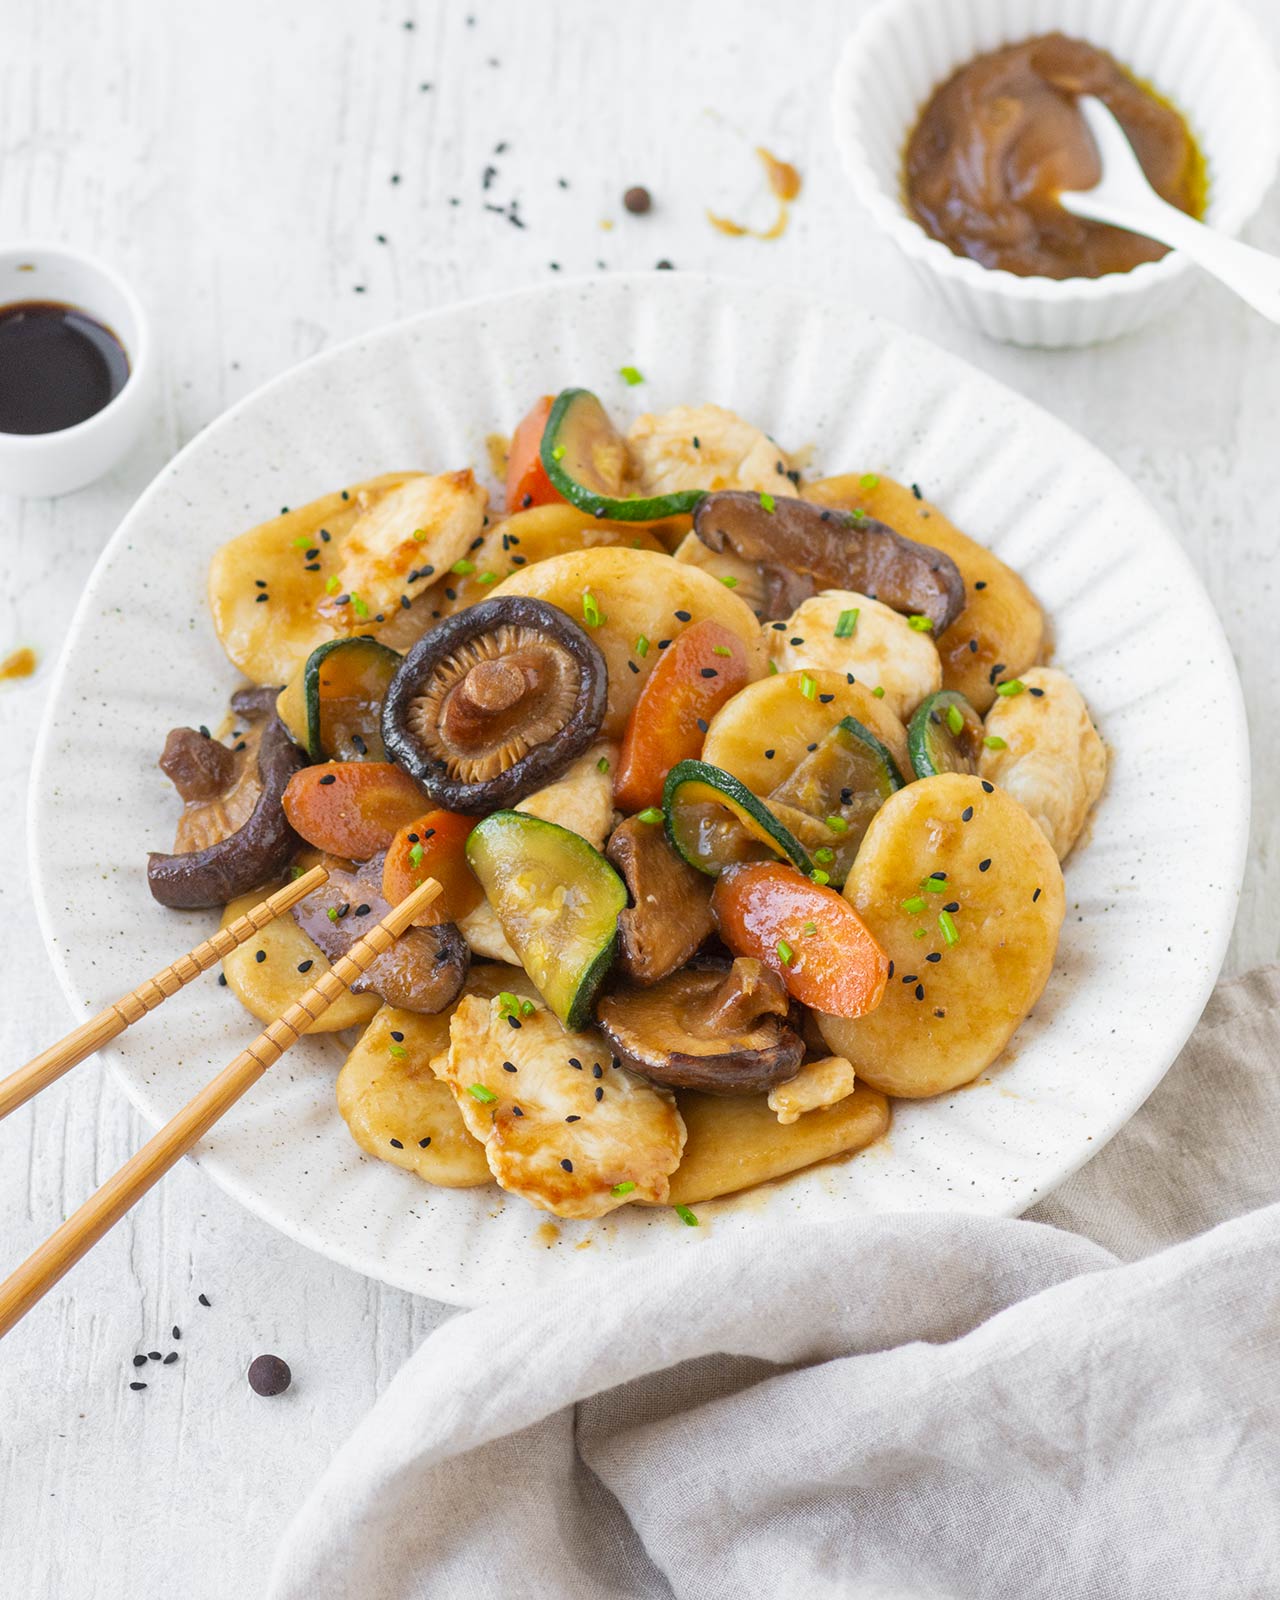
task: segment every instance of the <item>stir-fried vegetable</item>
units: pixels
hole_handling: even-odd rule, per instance
[[[425,925],[459,921],[483,901],[483,891],[466,861],[466,842],[475,825],[475,818],[435,808],[400,828],[388,850],[383,865],[383,894],[389,905],[396,905],[430,877],[441,883],[443,892],[418,919]]]
[[[752,665],[737,634],[710,618],[691,623],[661,656],[642,689],[624,734],[614,784],[614,801],[623,812],[633,813],[661,803],[664,781],[672,767],[699,754],[710,718],[752,678]],[[657,647],[647,639],[635,642],[641,655]]]
[[[847,1018],[863,1017],[881,1002],[888,976],[888,957],[854,909],[835,891],[812,883],[790,867],[774,862],[741,867],[720,877],[711,901],[723,940],[735,954],[753,956],[777,971],[793,998],[826,1014]]]
[[[712,877],[741,863],[781,858],[790,861],[804,873],[814,870],[802,846],[762,801],[730,774],[700,761],[682,761],[669,773],[663,795],[663,810],[653,820],[665,818],[669,838],[685,861]]]
[[[308,843],[335,856],[361,861],[390,846],[398,830],[423,814],[424,793],[405,772],[388,762],[328,762],[296,772],[283,793],[284,814],[295,831]]]
[[[296,741],[306,749],[313,761],[383,760],[385,754],[380,727],[381,703],[401,660],[398,653],[372,639],[360,637],[331,640],[317,647],[279,696],[276,711]]]
[[[627,522],[652,522],[691,511],[704,497],[705,490],[696,489],[649,496],[637,496],[626,494],[628,467],[626,447],[597,397],[586,389],[566,389],[556,398],[542,436],[541,461],[552,486],[568,501],[596,515]]]
[[[921,703],[909,725],[908,740],[912,766],[916,778],[924,778],[948,771],[976,773],[982,752],[984,731],[982,720],[964,696],[953,690],[943,690]]]
[[[536,401],[518,425],[512,438],[508,456],[505,493],[507,512],[513,513],[535,506],[558,502],[562,498],[553,487],[542,463],[540,452],[542,439],[555,397],[547,395]]]

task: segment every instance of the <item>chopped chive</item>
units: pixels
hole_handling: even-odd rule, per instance
[[[618,1183],[611,1188],[611,1194],[616,1197],[620,1197],[628,1194],[634,1191],[637,1186],[635,1182],[629,1180]]]
[[[951,733],[958,736],[964,729],[964,718],[958,707],[952,704],[946,707],[946,722]]]
[[[461,558],[452,564],[450,571],[459,575],[468,575],[475,572],[475,563],[465,558]]]
[[[914,896],[901,901],[901,908],[909,914],[914,915],[918,914],[925,909],[926,903],[922,896]]]
[[[834,852],[829,848],[824,846],[814,851],[813,856],[814,861],[823,866],[829,865],[834,859]]]
[[[290,881],[295,881],[304,875],[304,869],[300,866],[294,865],[290,867]]]
[[[486,1104],[496,1101],[497,1095],[492,1091],[482,1084],[477,1083],[469,1086],[468,1093],[478,1102]]]
[[[816,698],[816,682],[810,674],[802,672],[800,682],[800,690],[803,696],[811,701]]]
[[[778,957],[784,966],[788,965],[792,962],[794,954],[792,947],[784,940],[778,940],[776,948]]]
[[[923,928],[918,928],[913,932],[913,937],[918,940],[926,937],[926,930]]]
[[[820,869],[816,869],[810,873],[810,877],[811,881],[820,886],[824,886],[830,883],[830,875]]]
[[[699,1226],[699,1222],[694,1212],[687,1205],[678,1205],[673,1208],[677,1215],[686,1226],[693,1227]]]
[[[661,808],[650,806],[641,811],[637,815],[637,820],[650,824],[655,824],[663,821],[664,814]]]
[[[498,996],[500,1015],[510,1015],[519,1010],[519,998],[514,994],[507,991],[501,991]]]
[[[803,926],[803,931],[806,936],[812,936],[816,934],[817,930],[815,921],[809,920]]]
[[[552,459],[558,462],[563,458],[566,452],[564,445],[555,445],[552,450]]]
[[[933,622],[931,618],[920,614],[912,614],[907,619],[910,627],[914,630],[920,632],[931,632],[933,628]]]
[[[883,686],[876,686],[871,691],[874,698],[883,699],[886,692]]]
[[[329,920],[336,923],[339,915],[337,907],[329,907],[326,914]]]
[[[293,548],[306,548],[311,546],[312,540],[310,535],[304,534],[295,538],[291,542]]]
[[[339,578],[335,575],[326,580],[325,588],[327,593],[332,594],[336,594],[341,586]]]
[[[840,612],[834,631],[835,638],[847,638],[854,635],[861,608],[849,608]]]
[[[837,815],[831,815],[825,818],[825,825],[832,831],[838,833],[843,833],[848,831],[848,821],[841,816]]]
[[[412,864],[415,868],[420,865],[424,855],[424,847],[422,843],[418,842],[413,845],[409,853],[409,858]]]
[[[356,615],[362,619],[367,619],[370,614],[368,606],[358,593],[352,591],[350,597],[351,603]]]
[[[759,504],[764,511],[768,513],[774,513],[776,502],[773,495],[766,492],[761,492],[759,496]]]
[[[398,1059],[403,1058],[407,1055],[406,1047],[401,1044],[393,1043],[388,1046],[388,1051],[391,1056]]]
[[[1010,697],[1023,693],[1026,686],[1021,680],[1015,678],[996,685],[996,691],[999,696]]]
[[[859,480],[859,487],[863,490],[869,492],[878,487],[880,481],[878,475],[873,473],[866,473],[861,476]]]
[[[989,735],[984,737],[983,743],[986,748],[992,750],[1001,750],[1007,748],[1007,742],[1000,736]]]
[[[490,585],[498,581],[498,575],[491,571],[487,571],[478,575],[478,582],[484,585]]]
[[[946,885],[944,881],[931,877],[924,880],[921,887],[924,892],[939,894],[946,891]]]
[[[584,621],[590,626],[595,627],[600,625],[605,619],[596,599],[589,590],[584,590],[582,597],[582,608]]]
[[[643,635],[639,635],[635,641],[634,650],[636,655],[643,659],[648,654],[650,647],[650,642],[647,637]]]
[[[720,582],[728,588],[732,589],[737,587],[739,583],[739,579],[735,576],[729,575],[721,575]]]
[[[608,773],[610,769],[610,763],[608,758],[602,756],[597,763],[597,770],[603,774]]]
[[[629,386],[635,386],[644,382],[643,376],[635,366],[625,365],[618,369],[620,375]]]
[[[718,656],[725,657],[729,657],[732,653],[729,647],[722,645],[713,646],[712,653]]]
[[[418,542],[425,542],[428,536],[428,531],[424,528],[416,528],[412,534],[412,538]]]
[[[780,670],[776,661],[771,659],[768,664],[768,675],[778,675]]]
[[[948,946],[954,946],[958,941],[959,936],[951,914],[945,910],[939,913],[938,922],[945,941]]]
[[[522,1016],[530,1016],[535,1012],[536,1008],[535,1003],[528,999],[521,1000],[519,1009]]]

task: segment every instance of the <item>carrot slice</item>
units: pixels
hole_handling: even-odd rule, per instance
[[[479,905],[484,893],[468,864],[464,845],[476,824],[476,818],[434,808],[400,828],[387,852],[383,869],[383,895],[389,905],[396,905],[429,877],[441,882],[443,893],[419,918],[421,926],[458,921]]]
[[[723,940],[736,955],[755,957],[778,973],[794,998],[816,1010],[844,1018],[857,1018],[876,1008],[882,998],[888,976],[888,958],[857,913],[839,893],[813,883],[787,865],[763,862],[732,869],[718,880],[712,896],[712,906]]]
[[[615,773],[614,798],[618,808],[629,814],[661,804],[665,777],[678,762],[700,755],[709,718],[750,681],[750,665],[742,640],[722,624],[706,618],[687,626],[659,658],[642,689],[626,728]],[[639,641],[632,647],[643,655],[657,646],[656,641]]]
[[[425,797],[418,785],[401,769],[389,762],[327,762],[304,768],[291,778],[282,797],[283,810],[291,826],[307,843],[336,856],[362,862],[391,845],[399,828],[422,814]]]
[[[538,400],[518,425],[512,438],[508,459],[506,485],[506,510],[513,512],[534,506],[561,502],[563,497],[554,489],[542,463],[540,453],[541,442],[554,397],[547,395]]]

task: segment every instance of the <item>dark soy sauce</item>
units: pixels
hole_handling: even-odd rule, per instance
[[[45,434],[69,428],[101,411],[123,388],[129,376],[129,357],[114,332],[81,310],[63,303],[35,301],[0,305],[0,432],[15,434]]]

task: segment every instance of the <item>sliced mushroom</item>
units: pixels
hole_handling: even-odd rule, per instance
[[[480,815],[511,805],[557,778],[595,740],[605,711],[608,671],[599,649],[567,614],[542,600],[506,595],[473,605],[429,631],[409,653],[393,679],[383,705],[383,738],[389,756],[406,769],[440,807]]]
[[[784,619],[820,589],[844,589],[871,596],[901,613],[927,617],[938,635],[958,616],[965,603],[965,586],[957,565],[942,552],[906,538],[876,520],[788,497],[729,491],[707,495],[694,513],[694,530],[711,551],[730,551],[741,559],[759,564],[764,580],[767,618]]]
[[[626,1065],[654,1082],[723,1095],[758,1094],[795,1075],[805,1054],[803,1040],[789,1022],[790,1002],[781,980],[758,960],[739,957],[728,971],[685,969],[650,987],[628,986],[606,996],[597,1007],[598,1024]]]
[[[175,729],[169,734],[160,764],[187,804],[178,827],[175,853],[151,853],[148,860],[148,884],[154,899],[167,906],[182,909],[220,906],[281,873],[300,843],[284,816],[281,799],[289,780],[306,760],[273,713],[244,734],[235,751],[193,729]]]
[[[605,855],[623,876],[632,904],[618,916],[620,964],[627,976],[642,987],[657,983],[684,965],[715,929],[710,906],[712,880],[684,862],[670,846],[662,829],[630,817],[613,831]]]
[[[349,986],[352,993],[375,993],[391,1005],[420,1014],[436,1014],[457,999],[470,963],[470,949],[455,924],[445,923],[430,927],[412,927]],[[379,855],[349,871],[331,866],[329,880],[292,909],[295,921],[331,962],[339,958],[390,910],[381,893],[383,856]]]

